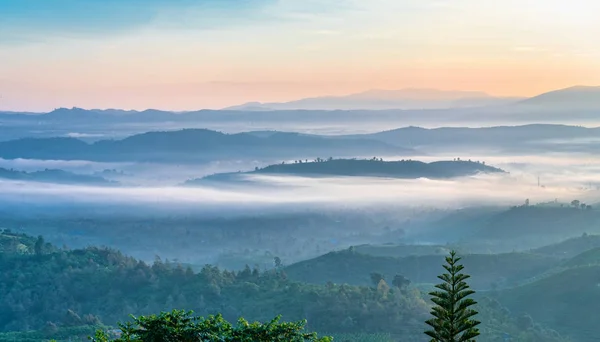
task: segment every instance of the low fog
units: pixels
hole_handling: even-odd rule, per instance
[[[484,175],[445,180],[418,179],[414,180],[367,177],[329,177],[311,178],[288,176],[247,175],[245,185],[224,183],[197,187],[184,187],[180,185],[186,180],[220,172],[249,171],[262,162],[223,161],[200,165],[122,164],[98,163],[75,161],[0,160],[0,167],[29,170],[56,168],[91,174],[107,169],[114,169],[123,172],[120,176],[123,185],[118,187],[103,187],[68,185],[28,182],[0,181],[2,192],[1,199],[8,200],[14,198],[21,202],[73,202],[139,204],[168,206],[187,203],[202,206],[229,204],[249,206],[299,204],[357,205],[388,204],[404,206],[459,207],[484,204],[513,205],[528,199],[535,202],[559,200],[569,200],[576,197],[593,203],[598,199],[597,187],[600,183],[600,166],[593,157],[585,155],[547,155],[540,156],[461,156],[463,160],[480,160],[505,170],[508,174]],[[424,156],[413,159],[429,162],[440,160],[452,160],[451,156]],[[385,160],[400,159],[390,157]]]
[[[0,167],[34,171],[46,168],[58,168],[84,174],[98,174],[121,183],[115,186],[65,185],[24,181],[0,180],[3,213],[2,227],[36,235],[40,234],[55,244],[76,247],[107,245],[121,250],[135,257],[150,261],[157,255],[200,266],[208,262],[237,270],[246,264],[260,261],[261,267],[271,267],[272,259],[264,257],[265,253],[278,255],[287,263],[304,260],[353,245],[394,243],[439,244],[478,239],[470,248],[476,252],[523,250],[554,242],[589,230],[584,222],[567,234],[561,232],[530,237],[515,235],[487,242],[480,239],[477,232],[487,229],[483,222],[494,222],[493,215],[504,215],[510,207],[541,203],[568,207],[574,199],[593,205],[600,201],[600,164],[591,156],[582,154],[494,155],[474,154],[434,155],[411,158],[427,162],[455,159],[480,161],[508,172],[503,174],[486,174],[450,179],[402,179],[371,177],[308,177],[258,174],[239,174],[246,182],[216,182],[201,186],[188,187],[181,185],[187,180],[221,172],[247,171],[281,161],[271,160],[240,161],[227,160],[195,165],[124,163],[97,163],[78,161],[0,160]],[[397,160],[403,157],[387,156],[384,160]],[[533,227],[531,223],[517,219],[528,227]],[[106,169],[118,172],[102,174]],[[533,226],[548,224],[540,221]]]

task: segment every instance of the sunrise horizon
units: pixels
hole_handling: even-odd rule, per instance
[[[339,96],[374,89],[428,88],[446,90],[482,91],[495,96],[529,97],[549,91],[579,85],[600,84],[600,47],[594,37],[600,36],[600,24],[593,13],[600,13],[600,3],[589,0],[576,0],[567,5],[561,0],[537,0],[492,2],[469,0],[446,0],[408,1],[374,0],[367,3],[356,0],[334,0],[325,2],[290,0],[199,0],[101,1],[90,3],[67,0],[56,2],[4,0],[0,5],[0,110],[39,111],[62,107],[190,110],[200,108],[216,109],[251,102],[282,102],[317,96]]]

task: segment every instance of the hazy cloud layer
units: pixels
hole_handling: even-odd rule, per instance
[[[200,206],[222,204],[257,205],[313,204],[350,205],[387,204],[392,205],[458,207],[483,204],[499,204],[506,205],[521,204],[527,197],[533,202],[548,201],[556,199],[568,201],[574,198],[591,199],[596,196],[595,192],[581,189],[575,186],[556,186],[543,188],[524,178],[506,175],[502,176],[482,176],[450,180],[431,180],[427,179],[403,180],[364,178],[341,178],[257,177],[257,186],[236,186],[185,188],[179,187],[134,187],[108,188],[0,181],[3,199],[17,198],[26,202],[50,201],[55,204],[64,201],[109,203],[150,204],[171,205],[195,203]],[[568,180],[557,178],[563,184]]]
[[[100,170],[106,168],[125,170],[128,174],[123,184],[135,184],[139,185],[110,188],[4,181],[0,182],[1,198],[29,202],[48,201],[54,203],[64,202],[154,204],[165,206],[187,204],[202,206],[233,205],[244,205],[271,206],[296,204],[363,205],[391,205],[455,207],[484,204],[516,205],[530,199],[531,203],[556,200],[568,202],[575,198],[592,203],[600,200],[600,165],[595,158],[585,155],[550,154],[543,156],[495,156],[465,155],[457,156],[464,160],[484,161],[489,165],[497,166],[510,173],[502,175],[485,175],[447,180],[416,179],[410,180],[361,177],[338,177],[316,178],[256,175],[246,176],[254,183],[234,184],[221,184],[205,187],[189,188],[174,186],[188,179],[199,177],[216,172],[250,170],[261,163],[244,163],[231,161],[192,166],[149,164],[105,164],[80,161],[67,162],[63,161],[0,160],[0,167],[13,167],[17,169],[33,169],[43,167],[82,170]],[[426,161],[451,160],[452,156],[430,156],[413,159]]]

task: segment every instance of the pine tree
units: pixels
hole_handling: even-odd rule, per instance
[[[461,258],[457,257],[455,251],[451,251],[450,256],[445,259],[447,264],[442,266],[449,272],[438,276],[443,282],[434,286],[440,291],[434,291],[430,293],[433,303],[437,305],[432,308],[431,314],[435,316],[425,322],[434,329],[424,332],[431,337],[431,342],[475,342],[474,338],[479,335],[479,330],[475,327],[481,323],[472,318],[478,313],[470,307],[476,304],[474,300],[467,297],[475,293],[475,291],[471,290],[465,280],[471,276],[460,273],[464,268],[459,262]]]

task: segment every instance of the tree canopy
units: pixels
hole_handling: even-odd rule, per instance
[[[436,305],[430,313],[434,316],[425,323],[433,328],[428,330],[424,333],[431,337],[431,342],[463,342],[474,341],[474,338],[480,335],[477,325],[481,323],[473,318],[478,312],[471,308],[476,302],[468,297],[476,292],[470,289],[466,281],[470,276],[461,272],[465,267],[459,264],[460,258],[456,256],[456,251],[451,251],[443,266],[447,272],[439,276],[443,282],[434,286],[439,290],[430,293],[432,300]]]

